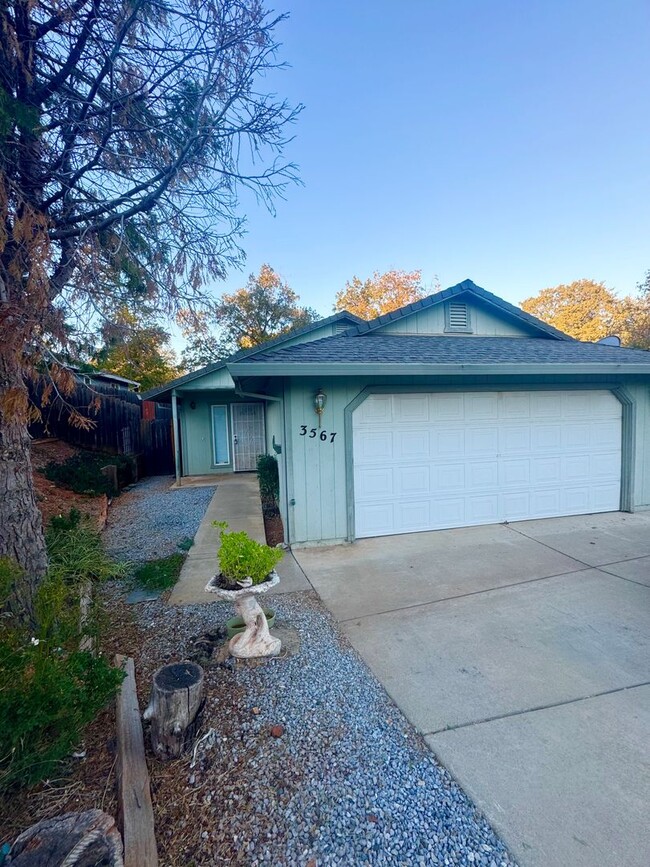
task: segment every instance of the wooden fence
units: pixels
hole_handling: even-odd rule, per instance
[[[43,419],[30,425],[30,435],[35,438],[53,436],[83,448],[116,454],[135,455],[138,459],[141,473],[145,475],[169,474],[174,472],[172,415],[170,407],[141,399],[137,394],[120,387],[98,382],[86,383],[78,380],[74,393],[64,399],[55,394],[44,408],[41,400],[47,382],[43,379],[30,384],[30,396],[34,404],[41,412]],[[70,424],[71,407],[92,421],[92,426],[86,429]]]

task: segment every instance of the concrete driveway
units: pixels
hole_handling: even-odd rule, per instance
[[[361,540],[350,546],[294,550],[300,566],[388,692],[496,828],[523,867],[648,867],[650,858],[650,514],[602,514]]]

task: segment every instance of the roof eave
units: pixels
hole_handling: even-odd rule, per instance
[[[251,363],[227,364],[228,369],[233,378],[245,376],[293,377],[314,376],[414,376],[425,375],[432,376],[521,375],[576,375],[585,374],[629,376],[650,376],[650,363],[629,364],[619,363],[492,363],[488,364],[410,363],[333,362],[325,363]]]

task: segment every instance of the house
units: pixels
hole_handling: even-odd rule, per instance
[[[260,451],[277,455],[280,464],[281,506],[287,543],[294,544],[334,543],[364,537],[567,515],[650,509],[650,352],[610,345],[579,342],[467,280],[368,323],[344,312],[176,380],[143,396],[172,403],[179,430],[176,470],[179,476],[251,470]]]

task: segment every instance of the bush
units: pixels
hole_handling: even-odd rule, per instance
[[[275,505],[279,499],[279,475],[277,459],[271,455],[259,455],[257,459],[257,475],[259,483],[260,493],[262,499],[271,499]]]
[[[135,460],[132,456],[124,455],[114,455],[90,452],[81,452],[61,462],[51,461],[46,464],[43,470],[44,475],[50,480],[61,486],[81,494],[87,494],[95,496],[114,493],[110,480],[101,472],[101,468],[107,465],[112,464],[117,466],[118,485],[120,489],[135,480]]]
[[[229,525],[225,522],[216,522],[212,525],[220,529],[221,546],[218,553],[218,559],[221,572],[223,576],[232,582],[238,582],[250,576],[254,584],[261,584],[283,556],[283,550],[271,548],[250,538],[246,532],[226,532]]]
[[[125,567],[111,563],[102,549],[98,534],[83,522],[79,513],[73,510],[70,514],[52,521],[46,535],[51,567],[37,594],[34,606],[38,625],[32,634],[6,611],[0,621],[0,792],[18,785],[29,785],[52,774],[79,740],[83,729],[115,693],[124,673],[112,667],[106,660],[79,649],[82,636],[96,632],[97,624],[92,610],[82,632],[80,625],[80,587],[88,581],[125,573]],[[4,604],[17,575],[17,567],[6,559],[0,561],[0,607]]]

